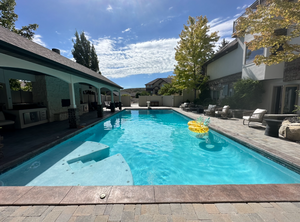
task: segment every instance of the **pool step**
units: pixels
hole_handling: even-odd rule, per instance
[[[121,185],[134,185],[132,174],[129,166],[121,154],[117,154],[109,157],[109,146],[95,142],[88,141],[82,143],[74,150],[68,154],[62,159],[41,173],[27,184],[25,186],[98,186]]]
[[[109,157],[109,146],[100,143],[88,141],[86,141],[80,146],[66,157],[67,162],[72,170],[77,170],[90,165],[97,162]]]

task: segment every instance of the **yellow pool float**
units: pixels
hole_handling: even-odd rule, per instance
[[[195,133],[206,133],[210,130],[209,129],[207,126],[200,124],[198,125],[191,125],[188,127],[190,131],[194,132]]]
[[[195,133],[200,134],[204,134],[208,132],[209,130],[208,126],[209,122],[209,119],[205,120],[201,117],[198,117],[200,118],[196,121],[197,120],[193,120],[188,122],[189,130]]]

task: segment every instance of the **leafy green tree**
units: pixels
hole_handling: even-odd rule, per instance
[[[25,85],[22,89],[23,91],[27,91],[31,92],[32,90],[32,82],[30,81],[25,81]]]
[[[16,91],[20,91],[21,89],[21,82],[19,80],[15,79],[9,79],[9,82],[11,90]]]
[[[95,49],[94,45],[92,43],[91,56],[91,69],[96,72],[99,72],[101,74],[99,70],[99,62]]]
[[[270,48],[271,53],[267,56],[261,55],[256,55],[254,61],[257,66],[263,63],[267,65],[277,64],[281,62],[289,62],[300,57],[300,45],[290,41],[300,36],[300,1],[280,0],[268,0],[265,4],[258,5],[256,11],[250,8],[246,9],[246,16],[240,17],[237,21],[235,29],[236,29],[235,35],[242,37],[248,34],[254,35],[254,39],[246,43],[247,47],[252,51],[257,50],[263,47],[266,48]],[[289,29],[286,35],[279,32]]]
[[[72,41],[74,45],[73,46],[72,52],[73,56],[77,63],[78,63],[88,68],[92,69],[92,70],[101,74],[99,70],[99,62],[93,43],[92,46],[90,42],[86,37],[84,32],[83,32],[79,35],[77,31],[76,30],[75,37],[75,42],[73,39]]]
[[[216,32],[209,34],[209,29],[208,22],[207,18],[201,16],[196,18],[189,16],[187,23],[179,36],[180,36],[180,40],[177,47],[175,49],[175,60],[177,61],[177,65],[175,65],[174,74],[174,86],[181,90],[186,89],[190,89],[194,90],[194,96],[196,99],[196,92],[198,89],[202,89],[208,80],[208,77],[202,74],[202,67],[205,62],[213,56],[215,43],[218,41],[219,37]]]
[[[172,83],[168,83],[170,84],[164,84],[160,89],[158,92],[159,95],[168,95],[181,94],[181,90],[173,86],[175,85]]]
[[[16,4],[15,0],[0,0],[0,25],[10,30],[11,31],[16,33],[30,40],[32,40],[34,36],[34,32],[33,31],[37,29],[39,25],[35,24],[30,24],[27,26],[22,26],[22,28],[18,30],[15,26],[15,22],[18,20],[18,16],[14,11]]]
[[[150,96],[152,94],[150,92],[146,91],[141,91],[140,95],[143,96]]]

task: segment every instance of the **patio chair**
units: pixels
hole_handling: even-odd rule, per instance
[[[248,121],[248,127],[250,127],[250,122],[258,122],[262,123],[263,121],[264,116],[267,112],[267,110],[265,109],[257,109],[249,116],[243,116],[243,125],[245,125],[245,120]]]
[[[104,107],[107,109],[111,109],[110,101],[104,101]]]
[[[215,116],[215,113],[216,105],[213,105],[209,104],[208,108],[204,110],[204,115],[213,116]]]
[[[222,111],[215,111],[215,115],[219,115],[224,118],[228,118],[230,106],[229,105],[225,105],[222,109]]]

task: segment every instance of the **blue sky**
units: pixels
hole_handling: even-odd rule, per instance
[[[79,32],[84,31],[89,39],[95,46],[99,61],[99,67],[103,75],[125,88],[145,87],[145,84],[157,78],[164,78],[173,74],[175,62],[175,48],[179,39],[179,35],[187,21],[189,16],[207,16],[212,31],[219,31],[220,41],[224,38],[231,41],[232,23],[254,0],[213,0],[209,1],[199,0],[53,0],[49,1],[33,0],[16,0],[17,4],[15,10],[19,17],[16,23],[16,28],[36,22],[40,27],[36,30],[34,41],[49,49],[54,48],[60,49],[63,56],[72,59],[71,51],[73,47],[72,39],[76,30]]]

